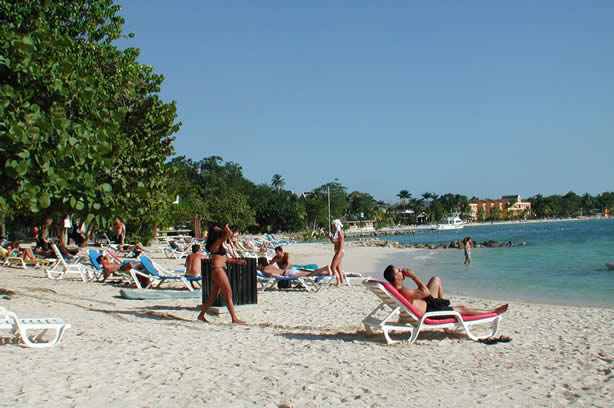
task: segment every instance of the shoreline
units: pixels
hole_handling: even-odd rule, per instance
[[[414,234],[420,231],[429,229],[429,225],[410,225],[412,226],[389,227],[373,230],[350,230],[344,231],[346,237],[355,238],[364,238],[384,236],[390,236]],[[596,216],[594,217],[568,218],[534,219],[509,221],[473,222],[465,224],[463,228],[467,228],[498,225],[509,225],[542,223],[575,222],[597,220],[609,220],[613,217]],[[291,233],[279,233],[278,235],[281,237],[294,239],[303,242],[309,242],[302,239],[302,235],[299,236]]]

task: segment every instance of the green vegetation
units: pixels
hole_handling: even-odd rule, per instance
[[[563,196],[557,195],[553,195],[545,197],[540,194],[533,197],[528,198],[532,205],[532,209],[533,213],[536,218],[561,217],[584,216],[598,214],[602,214],[606,208],[612,209],[614,206],[614,192],[605,192],[596,196],[592,196],[587,193],[581,196],[573,192],[569,192]]]
[[[42,214],[53,217],[69,214],[101,226],[107,225],[113,216],[120,216],[145,238],[150,235],[156,220],[169,201],[164,189],[167,178],[166,160],[173,152],[171,135],[178,130],[174,104],[164,104],[157,96],[163,77],[153,73],[153,68],[137,63],[139,51],[132,48],[121,51],[111,44],[122,35],[123,19],[117,15],[119,8],[109,0],[88,1],[0,0],[0,152],[4,164],[0,170],[0,213],[8,219],[25,214]]]

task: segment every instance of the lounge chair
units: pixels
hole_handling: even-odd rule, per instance
[[[29,266],[35,267],[44,266],[52,266],[56,262],[51,259],[36,259],[32,260],[30,259],[26,260],[20,257],[10,256],[5,248],[0,247],[0,259],[3,261],[2,266],[16,267],[20,268],[25,269]]]
[[[28,347],[38,348],[51,347],[56,345],[61,339],[65,330],[72,326],[59,318],[18,318],[16,314],[8,310],[0,305],[0,329],[9,329],[15,337],[20,337],[24,345]],[[56,334],[54,338],[47,342],[40,341],[46,330],[56,330]],[[31,330],[42,330],[42,333],[30,338],[27,333]]]
[[[129,271],[118,270],[116,273],[118,277],[129,284],[133,284],[140,289],[149,287],[153,281],[150,275],[139,271],[133,268]],[[104,277],[103,266],[97,261],[100,254],[97,250],[89,250],[88,255],[90,262],[94,268],[98,273],[100,277]],[[143,282],[149,281],[149,284],[143,286]],[[143,280],[139,279],[139,277],[144,278]],[[117,259],[114,255],[113,259]]]
[[[477,341],[495,336],[497,331],[501,316],[494,313],[477,316],[462,316],[455,311],[428,312],[422,315],[391,283],[370,280],[362,283],[365,287],[379,297],[382,301],[363,321],[367,334],[373,334],[373,328],[382,330],[388,344],[399,342],[391,339],[388,332],[393,331],[410,332],[409,343],[413,343],[422,329],[441,329],[464,330],[470,339]],[[484,336],[476,336],[470,331],[470,327],[478,324],[491,324],[491,333]],[[388,308],[392,310],[382,319],[374,317],[379,312]],[[391,321],[398,313],[399,317],[398,323]],[[435,317],[448,317],[444,319],[432,319]]]
[[[271,290],[275,288],[279,282],[295,283],[297,287],[305,289],[308,292],[317,292],[331,283],[335,276],[319,276],[275,277],[270,277],[258,271],[257,274],[257,282],[259,285],[258,291],[262,291]]]
[[[175,241],[169,240],[167,242],[169,246],[162,249],[164,254],[168,258],[173,258],[179,260],[189,255],[189,247],[183,250],[179,247]]]
[[[177,270],[172,272],[164,269],[159,265],[155,264],[151,259],[146,256],[140,256],[139,259],[145,271],[153,277],[159,279],[160,281],[156,287],[158,287],[166,281],[179,281],[183,283],[189,291],[194,291],[194,289],[190,283],[194,281],[202,281],[202,277],[195,277],[185,276],[185,271]]]
[[[292,240],[279,240],[274,236],[271,234],[265,234],[266,239],[273,245],[275,246],[288,245],[296,244],[296,241]]]
[[[97,275],[94,270],[78,262],[80,257],[72,257],[73,263],[68,263],[58,248],[56,244],[50,244],[51,247],[58,261],[51,269],[45,269],[47,276],[51,279],[63,279],[68,274],[78,274],[84,282],[90,279],[96,279]]]

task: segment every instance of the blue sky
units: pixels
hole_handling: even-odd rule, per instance
[[[140,61],[166,77],[160,95],[165,102],[176,101],[182,127],[173,143],[177,154],[198,160],[215,154],[242,166],[244,176],[255,183],[269,183],[274,173],[282,174],[288,189],[301,193],[336,179],[349,189],[369,193],[379,200],[392,201],[403,188],[418,196],[427,191],[442,194],[449,192],[489,199],[513,193],[526,197],[536,194],[597,193],[613,190],[614,119],[614,2],[610,1],[467,1],[200,1],[120,0],[125,32],[135,32],[135,38],[117,42],[120,47],[132,46],[141,49]]]

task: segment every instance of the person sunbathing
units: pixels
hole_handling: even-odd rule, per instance
[[[302,270],[290,267],[284,270],[271,263],[264,257],[260,257],[258,260],[258,264],[257,269],[267,276],[272,277],[280,278],[281,277],[296,277],[319,276],[331,276],[332,272],[330,266],[326,265],[326,266],[312,271]]]
[[[22,248],[20,245],[20,241],[14,241],[7,244],[6,247],[9,257],[18,257],[24,260],[35,260],[37,259],[30,248]]]
[[[508,303],[493,309],[476,309],[465,306],[450,306],[450,301],[443,298],[443,291],[441,279],[436,276],[432,277],[426,285],[418,278],[410,268],[401,269],[390,264],[384,271],[384,278],[394,286],[408,301],[414,305],[419,312],[423,314],[427,312],[440,311],[456,311],[462,315],[467,316],[474,316],[494,313],[501,314],[505,312],[508,308]],[[412,279],[415,283],[417,287],[416,289],[405,288],[402,283],[406,277]]]
[[[127,272],[134,268],[137,268],[141,266],[141,262],[132,262],[126,261],[121,264],[115,263],[112,257],[108,255],[102,255],[97,258],[97,262],[102,266],[103,270],[103,283],[110,275],[116,275],[119,270]]]
[[[261,245],[258,248],[257,245],[253,244],[248,240],[245,239],[241,241],[238,241],[239,245],[243,245],[248,252],[253,252],[266,254],[268,251],[266,242],[263,241]]]

